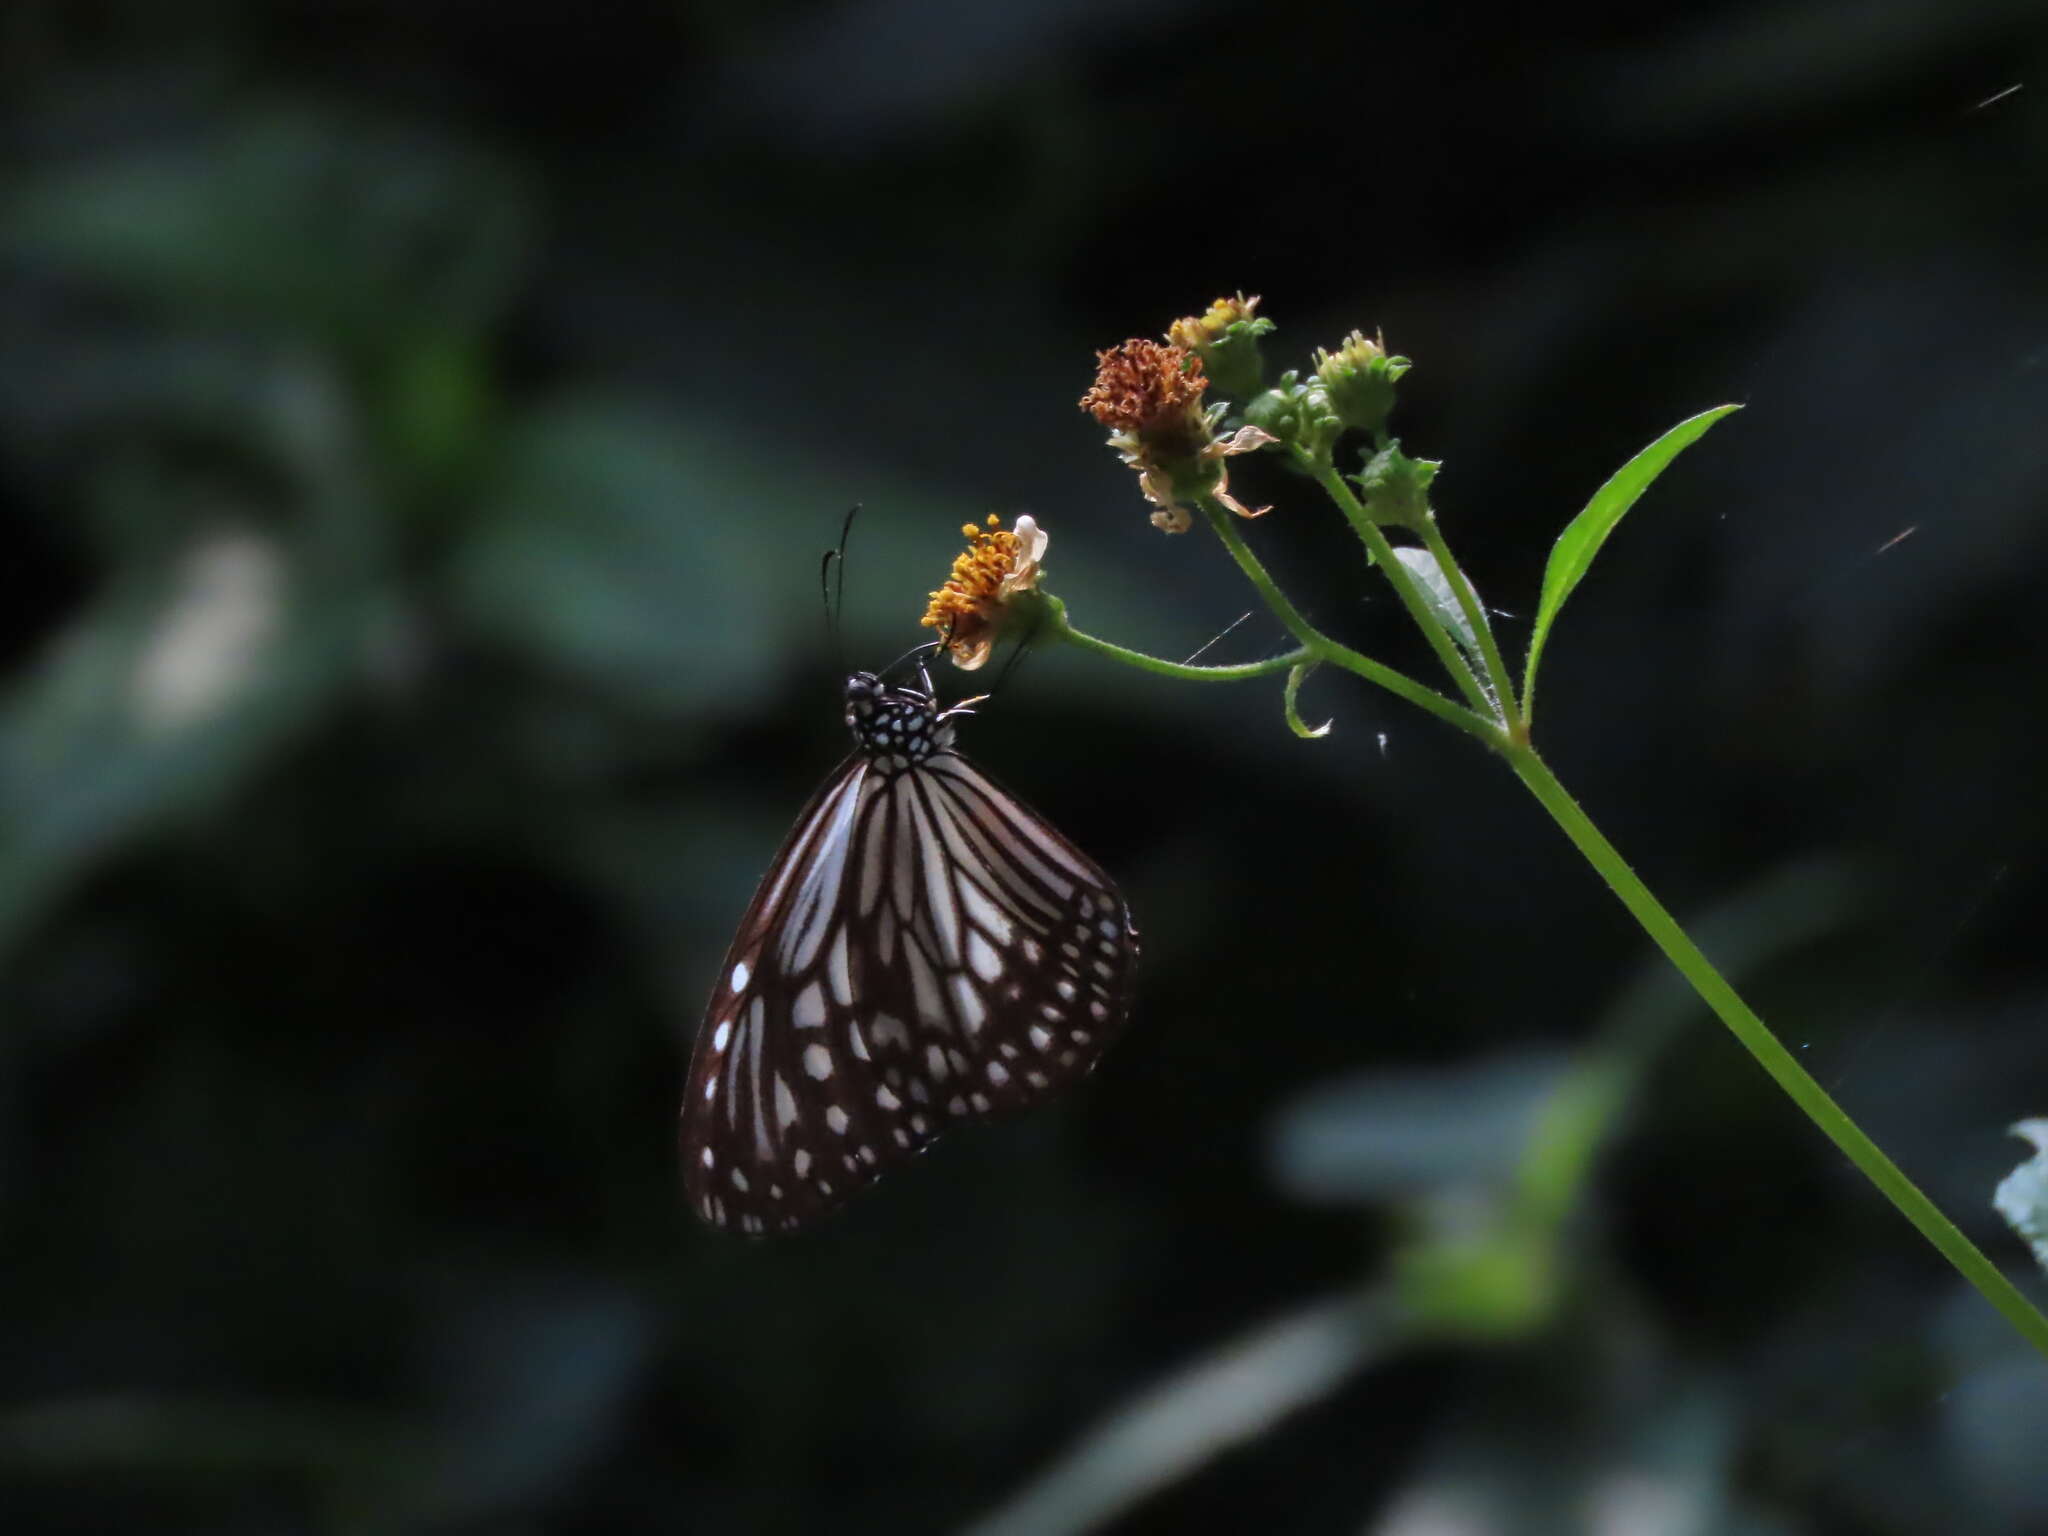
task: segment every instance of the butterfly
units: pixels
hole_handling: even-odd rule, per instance
[[[845,715],[856,749],[814,794],[764,876],[725,959],[695,1045],[680,1119],[685,1188],[696,1213],[713,1226],[752,1235],[803,1228],[926,1147],[949,1126],[1033,1104],[1089,1073],[1126,1021],[1139,945],[1126,903],[1109,876],[1057,830],[954,749],[954,723],[970,705],[941,710],[927,677],[921,692],[861,671],[845,681]]]

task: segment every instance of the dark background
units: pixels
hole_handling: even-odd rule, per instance
[[[1578,1046],[1651,957],[1645,940],[1506,772],[1466,740],[1340,676],[1304,690],[1327,742],[1289,736],[1272,680],[1203,691],[1067,653],[1033,657],[966,744],[1121,878],[1148,942],[1133,1028],[1085,1088],[1030,1119],[955,1138],[812,1237],[756,1246],[701,1231],[680,1202],[673,1123],[687,1047],[729,933],[790,817],[845,747],[814,572],[847,504],[865,502],[847,585],[848,658],[871,666],[906,647],[966,519],[1031,510],[1052,530],[1049,583],[1094,632],[1182,656],[1241,614],[1250,596],[1211,537],[1163,538],[1076,401],[1094,352],[1238,289],[1264,294],[1282,367],[1362,326],[1416,360],[1397,423],[1411,452],[1442,458],[1440,516],[1518,652],[1550,539],[1617,464],[1683,415],[1746,402],[1655,487],[1572,603],[1547,657],[1540,738],[1559,771],[1670,906],[1698,915],[1814,861],[1848,884],[1739,981],[1849,1109],[2037,1297],[1989,1192],[2024,1152],[2004,1127],[2048,1110],[2038,595],[2048,564],[2048,36],[2033,0],[1716,5],[1595,14],[1147,0],[766,6],[11,2],[0,17],[0,648],[0,1525],[11,1531],[937,1531],[985,1515],[1134,1394],[1274,1316],[1383,1277],[1414,1203],[1316,1192],[1274,1141],[1291,1105],[1351,1077],[1379,1086],[1376,1159],[1490,1113],[1488,1062]],[[1998,1533],[2048,1529],[2042,1368],[1695,1008],[1637,1089],[1583,1204],[1556,1317],[1496,1347],[1397,1348],[1316,1404],[1123,1515],[1117,1531],[1490,1531]],[[1434,678],[1345,529],[1304,485],[1255,462],[1233,484],[1278,509],[1249,535],[1319,623]],[[1205,659],[1256,657],[1281,637],[1256,615]]]

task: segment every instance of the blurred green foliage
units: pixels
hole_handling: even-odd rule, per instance
[[[2048,559],[2042,112],[2033,91],[1981,103],[2048,55],[2033,9],[1986,4],[1865,18],[1802,4],[1479,31],[1452,17],[1287,5],[1247,25],[1205,6],[707,9],[20,4],[0,21],[0,638],[0,1529],[927,1531],[1018,1508],[1045,1470],[1082,1465],[1118,1530],[1801,1532],[2030,1532],[2046,1521],[2044,1376],[1703,1020],[1673,1021],[1583,1122],[1557,1114],[1558,1070],[1599,1060],[1600,1010],[1642,960],[1642,941],[1492,765],[1440,730],[1318,676],[1329,740],[1297,742],[1261,690],[1179,690],[1066,655],[1037,656],[973,725],[971,748],[1126,882],[1148,947],[1135,1027],[1086,1092],[1042,1115],[950,1143],[812,1240],[743,1246],[694,1229],[675,1180],[672,1100],[710,972],[783,826],[841,750],[835,669],[899,652],[966,519],[1030,509],[1053,532],[1049,581],[1091,631],[1185,655],[1243,611],[1228,564],[1199,536],[1165,541],[1073,402],[1094,350],[1235,290],[1263,291],[1291,352],[1378,324],[1407,357],[1403,428],[1481,591],[1524,625],[1562,517],[1662,424],[1729,397],[1750,406],[1668,475],[1580,590],[1545,671],[1545,748],[1658,890],[1690,912],[1819,856],[1862,871],[1855,910],[1828,895],[1781,914],[1754,981],[1761,1009],[1903,1164],[2019,1274],[2027,1258],[1988,1203],[2014,1158],[2003,1128],[2048,1103],[2038,906],[2048,802],[2025,718],[2048,662],[2031,600]],[[1423,1237],[1484,1239],[1562,1147],[1575,1158],[1514,1323],[1479,1341],[1382,1350],[1366,1309]],[[1350,533],[1245,467],[1254,540],[1320,624],[1421,672],[1386,604],[1364,604]],[[815,559],[859,500],[843,659],[823,642]],[[1355,151],[1361,59],[1387,132]],[[1251,623],[1204,659],[1252,655],[1278,638]]]

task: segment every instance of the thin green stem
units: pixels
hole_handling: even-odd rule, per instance
[[[1469,710],[1398,671],[1373,660],[1317,631],[1295,608],[1245,542],[1234,515],[1209,496],[1199,502],[1214,531],[1271,610],[1299,643],[1319,659],[1349,670],[1493,746],[1502,747],[1505,742],[1499,722],[1476,710]]]
[[[1242,664],[1201,666],[1175,662],[1122,646],[1086,633],[1065,622],[1063,605],[1059,612],[1056,631],[1063,639],[1084,649],[1156,675],[1199,682],[1223,682],[1244,680],[1283,672],[1317,658],[1309,648],[1301,647],[1277,656]]]
[[[1293,460],[1316,479],[1340,510],[1439,657],[1441,663],[1475,709],[1504,721],[1504,694],[1493,698],[1453,637],[1431,609],[1383,533],[1333,466],[1293,447]]]
[[[1531,746],[1519,744],[1503,750],[1517,774],[1678,970],[1776,1083],[1940,1253],[2038,1350],[2048,1356],[2048,1320],[1857,1125],[1796,1060],[1743,1001],[1581,809]]]

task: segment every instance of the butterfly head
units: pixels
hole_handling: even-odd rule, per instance
[[[854,737],[858,751],[878,769],[897,772],[952,746],[953,727],[945,720],[933,695],[912,689],[888,686],[874,673],[852,673],[845,683],[846,722]]]

